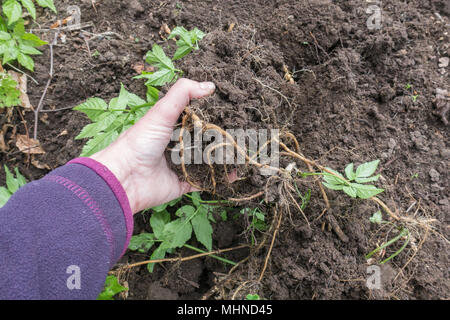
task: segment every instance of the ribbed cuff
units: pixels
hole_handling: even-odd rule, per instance
[[[80,164],[85,166],[89,168],[98,174],[107,184],[111,189],[119,203],[123,211],[124,217],[125,219],[127,235],[126,236],[126,241],[120,257],[122,257],[128,247],[133,231],[133,216],[127,195],[120,182],[115,176],[107,167],[93,159],[84,157],[80,157],[72,160],[67,163],[70,164]]]

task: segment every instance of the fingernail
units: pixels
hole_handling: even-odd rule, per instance
[[[199,85],[202,90],[204,90],[213,91],[215,88],[215,84],[211,82],[201,82]]]

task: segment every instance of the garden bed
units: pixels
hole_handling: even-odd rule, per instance
[[[265,129],[276,128],[292,132],[298,138],[303,155],[341,172],[350,161],[358,164],[376,159],[381,159],[378,171],[383,176],[377,184],[384,189],[383,200],[399,214],[412,213],[435,220],[430,229],[416,229],[409,247],[382,267],[382,288],[370,291],[366,285],[368,263],[364,256],[386,240],[386,230],[370,224],[369,217],[379,209],[374,202],[355,200],[335,191],[327,191],[331,208],[323,215],[324,204],[320,191],[310,179],[299,185],[302,195],[311,188],[311,201],[304,211],[308,221],[296,209],[286,213],[279,228],[264,275],[259,281],[276,224],[265,233],[258,233],[254,247],[233,251],[222,256],[234,261],[244,260],[229,276],[230,266],[210,257],[158,265],[151,274],[144,265],[120,274],[119,279],[129,287],[127,299],[159,299],[242,298],[251,292],[268,299],[428,299],[449,298],[448,269],[449,156],[448,97],[438,97],[437,89],[450,91],[448,70],[441,58],[450,56],[449,39],[449,7],[446,1],[407,1],[383,2],[381,29],[369,30],[366,22],[370,16],[367,2],[362,0],[322,1],[143,1],[96,0],[94,9],[91,1],[79,2],[82,22],[92,22],[93,26],[83,29],[93,34],[105,34],[88,43],[80,30],[65,32],[65,43],[59,42],[54,48],[54,76],[44,101],[44,109],[58,109],[78,105],[94,95],[108,100],[118,94],[122,82],[129,91],[145,96],[143,80],[132,80],[142,66],[145,53],[156,43],[171,51],[174,44],[164,40],[163,24],[173,27],[198,28],[208,34],[200,41],[200,48],[179,62],[185,77],[200,81],[212,81],[217,85],[216,93],[210,98],[193,102],[190,107],[205,120],[224,128]],[[84,141],[74,139],[88,121],[82,113],[70,110],[42,113],[37,136],[46,154],[34,156],[41,169],[29,163],[27,157],[14,147],[14,133],[26,134],[25,128],[33,128],[33,112],[25,112],[26,127],[16,108],[9,121],[16,129],[8,129],[5,140],[11,141],[9,150],[0,154],[0,161],[11,167],[18,167],[28,180],[35,180],[80,154]],[[236,167],[243,180],[227,187],[225,181],[217,181],[217,194],[223,197],[244,197],[265,189],[267,204],[257,198],[241,203],[245,207],[259,207],[265,212],[269,226],[280,199],[276,183],[266,188],[266,182],[254,167]],[[214,223],[213,248],[227,248],[250,242],[247,220],[243,217]],[[37,105],[47,82],[50,59],[48,47],[42,47],[43,55],[36,58],[34,77],[39,84],[28,81],[28,95],[33,106]],[[73,1],[57,1],[58,16],[42,11],[38,21],[42,29],[67,16],[66,8]],[[150,230],[148,213],[135,215],[135,234]],[[200,181],[210,181],[208,165],[188,169],[189,175]],[[148,259],[148,255],[129,251],[119,263],[132,263]],[[172,255],[188,256],[195,253],[186,248]],[[0,128],[9,120],[0,113]],[[294,160],[282,159],[280,166],[285,167]],[[49,33],[36,31],[44,39]],[[263,238],[267,242],[256,250]]]

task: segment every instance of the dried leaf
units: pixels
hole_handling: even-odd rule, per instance
[[[44,154],[45,152],[40,145],[39,141],[28,137],[29,136],[17,134],[16,139],[16,147],[22,152],[30,154]]]
[[[46,164],[41,162],[33,157],[31,161],[31,164],[37,168],[40,169],[44,169],[51,170],[51,167],[50,166]]]
[[[21,106],[27,109],[32,109],[32,106],[30,102],[29,98],[27,94],[27,76],[24,74],[20,74],[14,71],[9,70],[8,73],[13,79],[13,80],[17,82],[17,88],[20,92],[20,96]]]

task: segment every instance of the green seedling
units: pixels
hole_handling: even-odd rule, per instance
[[[255,230],[262,232],[267,231],[268,227],[265,221],[265,215],[263,211],[260,210],[262,209],[256,208],[244,208],[240,210],[240,215],[244,215],[250,218],[250,223],[246,231],[250,230],[251,236],[251,244],[253,245],[256,243]],[[239,214],[234,216],[235,219],[239,217]]]
[[[5,72],[0,72],[0,108],[6,107],[10,107],[15,106],[20,104],[21,102],[19,98],[20,96],[20,92],[17,88],[17,82],[11,78],[12,77]]]
[[[376,181],[380,178],[380,174],[373,176],[379,164],[379,159],[371,162],[363,163],[354,172],[354,164],[352,163],[348,164],[345,169],[345,174],[346,178],[340,173],[329,168],[325,171],[320,173],[299,173],[303,176],[316,175],[323,175],[324,180],[322,184],[329,189],[336,190],[341,190],[351,197],[353,198],[368,199],[384,191],[384,189],[377,188],[373,185],[365,184],[367,183]]]
[[[8,24],[12,24],[19,20],[22,16],[23,7],[26,9],[33,19],[36,19],[36,9],[33,0],[2,0],[2,10],[8,21]],[[44,8],[50,8],[55,14],[57,11],[53,0],[36,0],[36,3],[40,6]]]
[[[117,277],[113,275],[110,275],[106,277],[104,289],[99,295],[96,300],[114,300],[114,296],[119,293],[128,290],[128,289],[122,286],[118,281]]]
[[[411,179],[415,179],[419,178],[419,173],[416,173],[412,175],[411,178]]]
[[[246,300],[261,300],[260,296],[257,294],[247,294],[247,295],[245,299]]]
[[[143,78],[147,80],[146,85],[151,91],[153,87],[162,86],[168,83],[172,83],[183,74],[182,70],[175,68],[173,61],[180,59],[192,51],[198,49],[198,41],[202,39],[205,35],[203,32],[196,28],[188,32],[184,27],[175,27],[167,39],[180,38],[176,41],[177,49],[172,59],[167,56],[162,48],[158,44],[153,45],[152,50],[147,52],[145,60],[148,63],[158,68],[158,70],[154,72],[141,72],[143,73],[140,75],[133,78],[138,79]]]
[[[151,255],[149,259],[163,259],[167,253],[171,253],[175,248],[186,247],[201,252],[205,252],[200,249],[190,246],[187,243],[194,233],[196,238],[208,251],[212,251],[212,235],[213,229],[210,223],[215,221],[212,215],[212,205],[216,204],[220,201],[203,201],[197,191],[187,196],[191,203],[180,206],[175,212],[174,219],[167,209],[180,204],[182,198],[178,198],[160,206],[152,208],[152,214],[150,220],[150,225],[154,233],[143,233],[137,236],[133,236],[130,242],[129,249],[141,252],[148,252],[154,245],[158,245]],[[148,265],[148,270],[152,273],[154,266],[154,262]]]
[[[15,172],[15,178],[14,176],[7,167],[8,166],[4,165],[4,168],[6,176],[6,187],[0,187],[0,207],[3,207],[12,195],[12,194],[16,192],[19,188],[27,183],[26,179],[23,176],[16,167],[14,170]]]
[[[415,103],[417,100],[419,96],[418,92],[415,90],[414,90],[412,85],[408,83],[408,84],[405,85],[405,89],[408,91],[411,96],[412,101]]]
[[[116,139],[119,135],[130,127],[144,115],[158,100],[158,91],[156,90],[153,95],[149,95],[147,101],[132,93],[127,91],[122,84],[119,96],[112,99],[107,104],[102,98],[90,98],[85,102],[73,108],[82,112],[93,122],[90,124],[86,125],[75,139],[89,138],[82,150],[81,156],[89,156],[106,147]]]
[[[2,65],[13,61],[17,61],[21,65],[31,71],[34,71],[34,62],[31,56],[41,54],[36,48],[47,43],[34,34],[25,32],[23,13],[23,8],[25,8],[33,19],[36,19],[36,8],[33,0],[2,0],[2,11],[0,14],[0,57],[2,60]],[[56,13],[56,9],[53,0],[36,0],[37,5],[50,9]]]
[[[366,260],[368,259],[376,253],[384,249],[398,241],[406,237],[406,239],[401,248],[387,258],[380,262],[380,264],[384,264],[392,259],[402,252],[406,247],[409,242],[410,237],[410,233],[408,229],[404,227],[396,227],[399,233],[397,236],[386,242],[375,249],[365,256]],[[370,222],[376,224],[392,224],[392,222],[386,221],[383,220],[381,211],[377,211],[373,216],[369,218]]]

